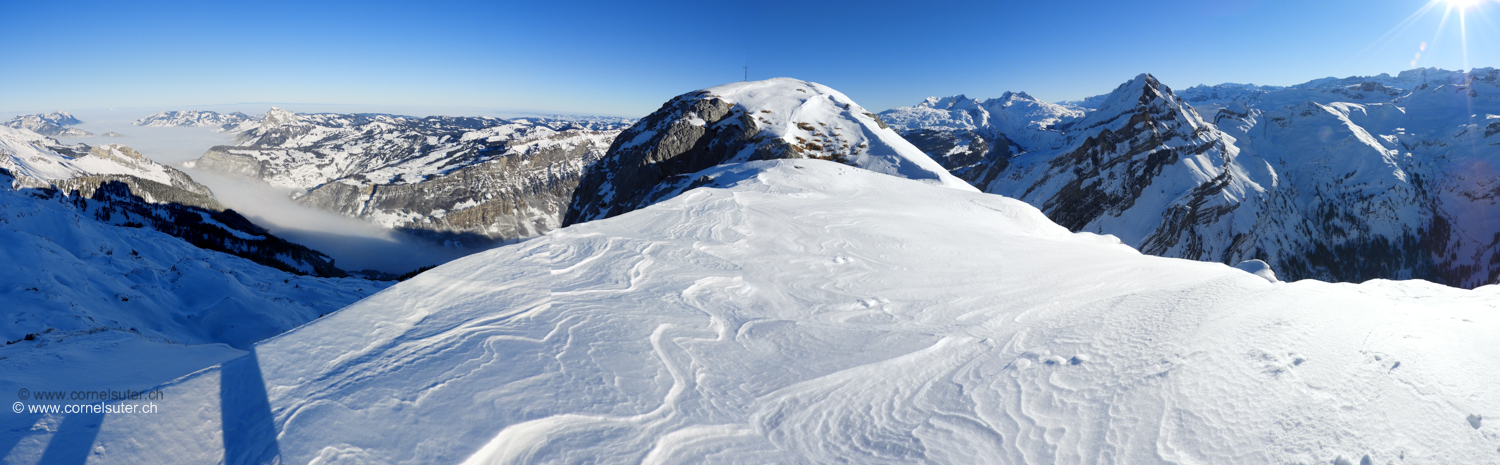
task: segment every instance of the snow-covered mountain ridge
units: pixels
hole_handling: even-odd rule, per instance
[[[574,120],[535,118],[502,119],[485,117],[412,117],[378,114],[298,114],[274,107],[265,117],[232,127],[239,145],[213,147],[194,166],[261,179],[275,186],[304,190],[296,199],[304,204],[368,220],[390,228],[400,229],[450,242],[483,243],[535,236],[558,226],[582,168],[600,157],[613,139],[632,120],[616,118],[581,118]]]
[[[1491,68],[1460,72],[1425,69],[1390,75],[1320,80],[1289,87],[1238,85],[1200,87],[1177,93],[1156,82],[1154,96],[1129,83],[1114,92],[1079,103],[1089,111],[1068,118],[1037,117],[1035,125],[1011,125],[1006,140],[1047,138],[1051,143],[989,152],[957,159],[954,140],[969,137],[968,127],[948,128],[905,116],[932,113],[932,98],[915,107],[888,111],[883,116],[956,174],[986,191],[1026,200],[1069,229],[1113,234],[1146,253],[1228,263],[1263,258],[1284,278],[1347,281],[1418,278],[1465,288],[1500,281],[1500,229],[1483,219],[1500,215],[1488,167],[1500,162],[1500,127],[1490,115],[1500,115],[1500,73]],[[968,117],[962,110],[943,110],[951,120]]]
[[[797,159],[722,164],[698,173],[717,182],[648,206],[451,262],[323,319],[260,344],[254,354],[164,386],[173,408],[193,415],[112,415],[85,420],[98,461],[479,463],[628,462],[665,463],[1485,463],[1493,458],[1500,439],[1483,419],[1500,408],[1494,385],[1500,364],[1483,342],[1496,338],[1498,286],[1466,291],[1419,282],[1281,283],[1219,264],[1144,256],[1108,237],[1067,231],[1022,202],[817,160]]]
[[[588,168],[564,219],[564,225],[609,217],[646,206],[713,180],[690,174],[721,164],[770,159],[809,158],[835,161],[864,169],[959,189],[972,189],[890,129],[876,115],[863,109],[842,93],[819,84],[788,78],[729,84],[679,95],[622,133],[609,148],[608,154]]]
[[[66,111],[53,112],[55,113],[18,116],[4,123],[4,126],[17,129],[25,129],[45,136],[56,137],[88,137],[94,134],[75,128],[68,128],[67,126],[83,123]]]
[[[136,126],[153,127],[214,127],[216,131],[227,131],[245,122],[256,121],[251,117],[239,112],[223,114],[212,111],[164,111],[136,120],[132,124]]]

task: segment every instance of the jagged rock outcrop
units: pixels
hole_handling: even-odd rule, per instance
[[[705,91],[699,91],[674,98],[616,138],[605,158],[590,166],[571,202],[572,206],[565,215],[563,225],[613,216],[657,202],[666,192],[655,189],[663,182],[727,162],[747,148],[750,153],[745,160],[789,158],[800,158],[800,154],[778,138],[763,146],[757,146],[762,140],[755,140],[761,129],[747,110]]]
[[[692,174],[721,164],[769,159],[806,158],[837,162],[892,175],[963,189],[970,188],[889,128],[878,116],[863,109],[843,94],[819,84],[784,77],[762,81],[735,83],[679,95],[620,135],[602,160],[590,166],[574,196],[563,225],[606,218],[641,208],[686,190],[713,182]]]
[[[989,185],[998,192],[1036,204],[1056,222],[1073,230],[1110,231],[1129,243],[1149,243],[1152,235],[1141,230],[1125,231],[1142,223],[1173,215],[1164,211],[1176,208],[1192,223],[1198,215],[1220,216],[1235,204],[1214,199],[1233,183],[1236,191],[1254,190],[1254,186],[1241,185],[1245,180],[1226,168],[1237,152],[1230,141],[1150,75],[1142,75],[1116,89],[1098,110],[1064,124],[1062,149],[1054,154],[1038,151],[1014,160],[1010,174]],[[1136,203],[1159,178],[1185,181],[1196,188],[1188,197],[1172,203],[1158,202]]]

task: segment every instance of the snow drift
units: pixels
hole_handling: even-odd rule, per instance
[[[91,458],[102,463],[147,461],[204,462],[572,463],[581,461],[675,463],[855,462],[860,463],[1362,463],[1481,463],[1494,461],[1500,435],[1481,420],[1500,411],[1500,360],[1489,347],[1500,326],[1500,286],[1465,291],[1421,282],[1279,283],[1224,265],[1142,255],[1109,236],[1069,233],[1023,202],[896,177],[820,160],[779,160],[726,165],[703,172],[718,183],[639,210],[554,231],[545,237],[459,259],[254,348],[254,355],[167,385],[169,415],[113,415],[80,423],[99,424]]]

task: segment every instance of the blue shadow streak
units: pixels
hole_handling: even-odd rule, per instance
[[[97,413],[82,413],[68,414],[63,420],[56,433],[51,437],[39,463],[44,464],[81,464],[86,463],[105,416],[103,412]]]
[[[248,355],[222,364],[220,371],[220,393],[222,428],[225,464],[258,464],[275,462],[280,456],[276,427],[255,348],[251,347]]]
[[[4,416],[0,421],[0,458],[6,457],[23,439],[32,434],[31,428],[43,416],[39,414],[25,413],[10,415],[14,412],[3,412]],[[5,402],[4,408],[9,409],[15,401],[14,398]]]

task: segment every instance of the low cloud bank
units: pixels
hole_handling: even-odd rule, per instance
[[[85,123],[75,126],[95,134],[102,134],[113,131],[125,135],[118,138],[105,137],[61,138],[66,144],[79,142],[95,145],[117,143],[130,146],[155,161],[171,165],[186,172],[196,181],[209,187],[220,202],[281,237],[307,246],[333,257],[337,266],[348,271],[371,270],[400,274],[424,266],[444,263],[484,249],[447,247],[404,233],[388,229],[354,218],[305,206],[290,199],[293,190],[277,189],[259,180],[184,167],[183,162],[195,160],[212,146],[232,144],[232,136],[214,132],[209,128],[152,128],[132,126],[130,122],[147,114],[136,110],[126,116],[117,112],[105,111],[74,114]]]

